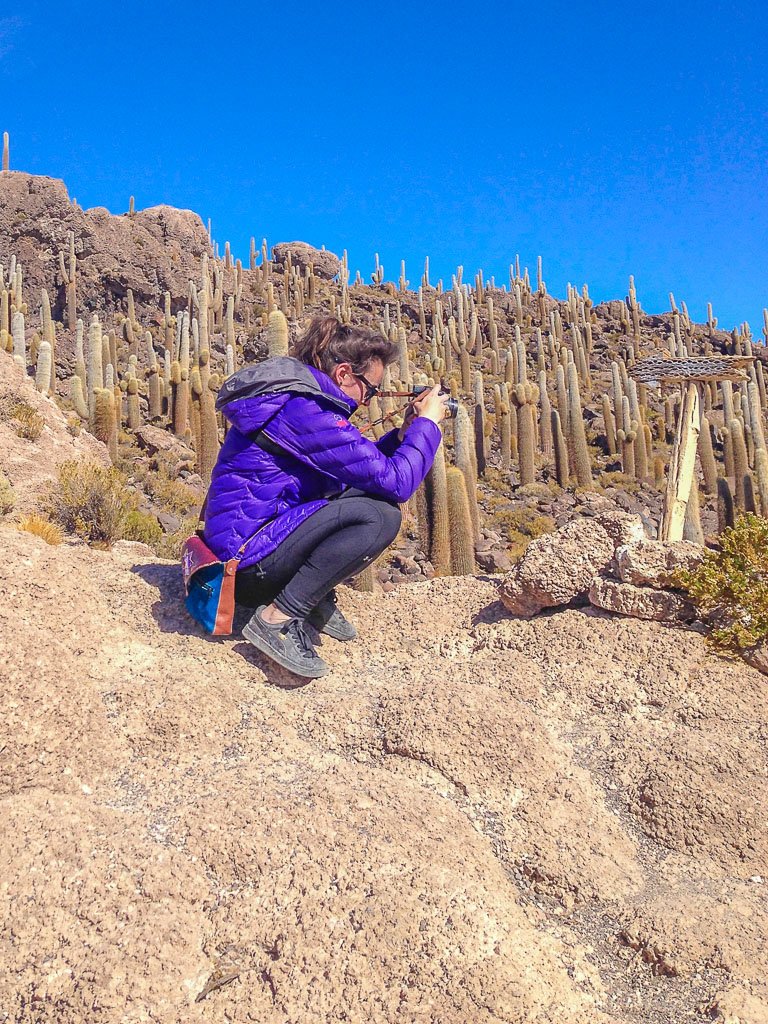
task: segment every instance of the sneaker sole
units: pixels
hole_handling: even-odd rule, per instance
[[[308,678],[318,678],[326,674],[329,670],[327,665],[323,664],[314,668],[309,667],[305,668],[297,666],[274,650],[262,636],[250,628],[249,623],[243,627],[242,635],[263,654],[271,660],[293,674]]]

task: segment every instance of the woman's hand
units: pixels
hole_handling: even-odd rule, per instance
[[[429,419],[438,425],[448,414],[447,404],[450,399],[450,394],[440,394],[441,386],[439,383],[432,388],[418,397],[412,404],[415,415]]]

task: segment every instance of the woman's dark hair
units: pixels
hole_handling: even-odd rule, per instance
[[[334,317],[320,317],[312,320],[308,329],[294,345],[293,354],[299,360],[329,374],[338,363],[349,362],[354,373],[364,373],[373,360],[380,359],[385,367],[393,361],[397,352],[397,345],[377,332],[364,327],[345,325]]]

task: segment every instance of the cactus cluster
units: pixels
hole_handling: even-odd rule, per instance
[[[310,316],[331,313],[345,322],[367,322],[396,344],[397,360],[385,373],[384,390],[405,390],[440,379],[460,401],[460,409],[417,503],[424,545],[438,573],[471,571],[483,522],[477,493],[491,468],[509,492],[536,484],[583,489],[600,487],[601,473],[613,470],[645,487],[662,489],[680,401],[675,389],[663,395],[635,382],[628,371],[644,355],[662,350],[677,358],[722,351],[750,355],[758,349],[746,324],[728,335],[719,330],[710,304],[705,326],[699,327],[671,294],[665,334],[654,333],[639,303],[633,277],[625,300],[610,304],[621,329],[607,338],[587,289],[568,286],[564,301],[548,295],[540,257],[537,261],[535,289],[517,257],[503,286],[479,271],[470,285],[459,266],[448,287],[430,280],[429,259],[414,292],[402,262],[397,284],[387,281],[377,255],[370,286],[356,273],[352,283],[346,251],[334,281],[315,274],[313,266],[292,257],[289,246],[278,260],[252,237],[248,267],[233,259],[228,243],[221,258],[215,244],[200,258],[199,273],[182,298],[164,292],[154,313],[128,289],[122,310],[105,322],[87,308],[78,288],[78,239],[70,232],[58,257],[58,323],[46,289],[28,309],[19,261],[0,267],[0,345],[32,373],[41,392],[65,401],[117,457],[121,437],[148,422],[166,427],[193,449],[201,477],[209,479],[226,426],[214,406],[219,384],[247,358],[283,355]],[[688,517],[696,521],[699,501],[716,503],[723,527],[741,510],[768,513],[768,454],[765,441],[766,392],[762,361],[755,361],[745,382],[703,384],[703,418],[698,450],[699,474]],[[372,400],[368,414],[374,438],[398,423],[401,410],[390,397]],[[687,532],[700,535],[700,525],[692,521]]]

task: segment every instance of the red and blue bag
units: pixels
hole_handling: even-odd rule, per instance
[[[213,553],[197,532],[185,541],[182,550],[182,572],[186,593],[185,606],[189,614],[212,635],[223,636],[232,634],[235,607],[235,576],[241,558],[235,557],[223,562]]]

